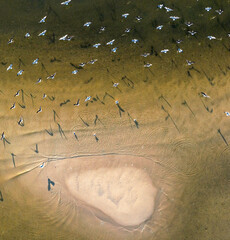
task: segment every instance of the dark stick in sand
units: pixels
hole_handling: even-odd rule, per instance
[[[125,83],[125,85],[129,87],[134,88],[134,82],[126,76],[124,76],[120,79]]]
[[[105,94],[103,98],[103,103],[106,97],[107,96],[108,96],[114,100],[114,97],[109,94],[110,93],[105,92]]]
[[[38,144],[36,144],[36,146],[34,147],[36,147],[34,151],[35,153],[39,153],[38,148]]]
[[[96,125],[97,121],[98,121],[103,125],[102,121],[99,119],[98,115],[95,116],[94,125]]]
[[[15,162],[15,158],[13,157],[17,156],[13,153],[11,153],[12,159],[12,160],[14,167],[16,167]]]
[[[30,92],[30,94],[32,102],[33,107],[34,105],[34,100],[33,99],[37,97],[33,96]]]
[[[195,118],[195,115],[191,108],[190,107],[184,99],[184,102],[182,102],[182,105],[185,105],[190,111],[193,115]]]
[[[63,101],[65,102],[60,103],[61,108],[64,104],[65,105],[70,102],[69,98],[68,100]]]
[[[51,185],[54,186],[55,184],[55,182],[54,182],[48,178],[48,191],[52,190],[51,189]]]
[[[82,122],[88,127],[89,127],[89,124],[86,122],[79,116]]]
[[[98,97],[98,95],[96,95],[96,99],[102,103],[104,106],[105,104],[105,103],[99,99],[101,98]]]
[[[19,58],[19,67],[20,69],[21,65],[25,66],[24,62]]]
[[[66,138],[65,134],[59,123],[57,123],[59,131],[59,132],[62,138],[64,135],[65,140]]]
[[[53,136],[53,131],[51,127],[50,126],[50,130],[49,132],[46,128],[45,131],[51,136]]]
[[[44,69],[46,71],[47,75],[50,75],[43,63],[41,62],[42,69]]]
[[[22,101],[23,105],[25,103],[24,100],[24,91],[25,90],[21,89],[21,93]]]
[[[228,143],[225,138],[221,132],[221,130],[219,129],[217,130],[220,135],[227,146],[228,146]]]
[[[129,122],[131,126],[131,129],[133,127],[132,124],[131,120],[132,122],[133,120],[129,113],[127,111],[127,114],[129,118]]]
[[[204,103],[202,99],[200,98],[203,105],[206,110],[210,113],[214,112],[213,111],[213,109],[209,109]]]
[[[98,119],[98,115],[95,116],[94,124],[95,126]]]
[[[4,200],[3,197],[1,190],[0,192],[0,201],[3,201]]]
[[[210,78],[206,73],[204,70],[203,72],[206,78],[213,87],[214,85],[213,81],[214,79],[215,78]]]
[[[25,105],[21,105],[19,102],[18,104],[21,108],[25,109],[27,107]]]
[[[179,129],[171,116],[168,112],[169,111],[165,110],[164,106],[162,104],[162,110],[166,112],[168,114],[165,119],[166,121],[169,117],[170,118],[175,127],[178,131],[180,133]]]
[[[54,101],[55,99],[55,97],[53,96],[50,97],[49,95],[48,97],[50,101]]]
[[[55,110],[53,110],[54,116],[54,122],[56,122],[56,116],[60,119]]]
[[[171,104],[167,101],[163,95],[162,95],[157,99],[162,99],[167,103],[170,108],[171,108]]]

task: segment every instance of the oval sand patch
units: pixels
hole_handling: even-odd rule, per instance
[[[66,179],[66,183],[73,196],[93,207],[98,209],[107,215],[120,225],[127,226],[135,226],[140,224],[146,220],[152,215],[154,207],[154,201],[157,191],[157,189],[153,186],[150,178],[143,170],[135,168],[125,167],[112,169],[110,168],[102,168],[94,170],[90,170],[79,173],[75,173],[71,175]]]

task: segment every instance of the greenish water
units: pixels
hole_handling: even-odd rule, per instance
[[[95,1],[72,0],[67,6],[60,5],[61,1],[54,0],[46,1],[11,0],[1,1],[0,30],[1,53],[0,70],[0,131],[5,134],[0,143],[0,239],[177,239],[226,240],[230,238],[229,224],[230,216],[229,185],[230,181],[229,148],[230,139],[229,118],[226,114],[229,110],[229,86],[230,18],[229,1]],[[83,181],[83,197],[77,197],[69,190],[67,182],[69,176],[76,175],[76,186],[80,184],[78,177],[90,172],[90,177]],[[124,212],[132,218],[143,211],[147,217],[135,226],[122,225],[118,220]],[[154,209],[146,213],[149,198],[140,194],[149,180],[158,193],[153,197]],[[111,205],[110,192],[116,200],[126,199],[124,211],[119,206]],[[120,169],[134,169],[142,171],[136,178],[126,173],[119,173]],[[99,184],[108,198],[102,199],[96,191]],[[69,41],[60,41],[59,38],[67,34],[74,37]],[[142,199],[143,204],[136,208],[132,199]],[[172,13],[159,8],[159,3],[171,9]],[[47,30],[45,36],[37,37],[43,30]],[[178,20],[172,21],[169,16],[179,16]],[[89,21],[93,23],[88,27],[82,26]],[[6,71],[9,64],[13,64],[13,69]],[[24,127],[19,124],[19,118],[23,119]],[[193,26],[187,27],[185,22],[192,22]],[[17,76],[18,70],[24,70],[21,76]],[[54,79],[46,78],[56,72]],[[38,23],[46,15],[45,23]],[[115,39],[112,46],[105,44]],[[71,72],[76,69],[80,71],[76,75]],[[112,206],[113,212],[109,212],[107,206]],[[92,46],[97,43],[102,43],[98,48]],[[28,39],[24,37],[27,32],[31,35]],[[143,66],[148,63],[153,65],[149,68]],[[210,98],[202,96],[201,92],[206,93]],[[13,38],[13,43],[8,44],[9,38]],[[38,64],[31,64],[38,57]],[[121,16],[129,12],[127,19]],[[97,170],[105,173],[97,176]],[[162,30],[155,29],[162,24]],[[116,46],[117,52],[110,52]],[[97,59],[93,65],[88,62]],[[206,12],[205,7],[213,7]],[[100,27],[105,27],[105,31],[100,31]],[[125,28],[130,28],[130,32],[125,32]],[[139,39],[134,44],[131,39]],[[162,49],[170,49],[163,54]],[[190,66],[186,60],[194,62]],[[80,68],[79,63],[87,63]],[[217,13],[221,8],[224,13]],[[210,41],[207,36],[214,36]],[[143,53],[150,53],[144,58]],[[120,83],[116,88],[113,83]],[[19,96],[14,96],[19,89]],[[197,32],[193,37],[191,31]],[[180,54],[178,48],[184,50]],[[119,174],[113,174],[118,169]]]

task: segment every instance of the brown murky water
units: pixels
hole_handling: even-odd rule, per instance
[[[229,119],[224,112],[229,111],[229,54],[230,44],[228,38],[230,10],[228,1],[190,1],[171,1],[163,5],[173,9],[173,13],[157,8],[158,3],[150,1],[73,1],[67,6],[62,6],[59,1],[25,1],[1,1],[1,31],[0,130],[5,136],[0,143],[0,239],[193,239],[229,239],[230,209]],[[65,34],[75,37],[70,41],[58,41]],[[180,16],[180,20],[172,21],[168,16]],[[48,32],[42,37],[36,36],[46,28]],[[186,20],[195,23],[190,28],[185,25]],[[194,37],[189,34],[188,30],[198,31]],[[89,21],[93,21],[89,28],[82,25]],[[100,26],[106,26],[106,31],[99,33]],[[6,71],[9,64],[13,64],[13,70]],[[71,73],[76,67],[80,71],[75,75]],[[105,44],[115,38],[113,46]],[[116,54],[110,51],[113,47],[118,47]],[[168,54],[161,53],[161,49],[169,49]],[[125,13],[131,14],[125,19],[120,16]],[[208,35],[215,36],[215,40],[206,39]],[[38,22],[47,15],[46,23]],[[32,35],[28,38],[23,37],[27,31]],[[162,30],[155,30],[160,24],[164,25]],[[153,64],[149,69],[143,66],[147,63]],[[208,13],[204,8],[209,6],[213,8]],[[96,43],[102,43],[97,49],[92,46]],[[98,59],[94,64],[88,63],[91,59]],[[200,92],[205,92],[210,98],[203,97]],[[24,70],[21,76],[17,76],[17,71]],[[6,44],[12,36],[14,43]],[[194,61],[193,65],[188,65],[186,60]],[[56,72],[54,79],[46,78]],[[139,39],[138,43],[132,43],[131,39]],[[38,57],[38,65],[31,64]],[[182,39],[183,43],[177,44],[176,39]],[[221,14],[217,13],[218,8],[225,11]],[[151,53],[144,59],[142,53]],[[177,53],[178,48],[183,49],[183,53]],[[78,64],[87,63],[82,69]],[[127,27],[131,29],[129,33],[124,32]],[[139,22],[136,16],[143,17]],[[39,78],[43,79],[40,83],[36,83]],[[91,95],[89,102],[84,100]],[[119,82],[117,88],[112,85]],[[19,89],[19,96],[14,96]],[[15,109],[10,108],[15,102]],[[78,98],[80,105],[76,105]],[[37,113],[41,106],[42,111]]]

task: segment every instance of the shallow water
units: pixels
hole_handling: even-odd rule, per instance
[[[61,6],[59,1],[14,1],[0,2],[4,12],[0,17],[1,34],[0,131],[5,133],[5,138],[0,141],[0,239],[210,239],[230,239],[229,193],[230,168],[229,161],[229,119],[224,112],[228,111],[229,93],[229,21],[230,14],[229,1],[190,1],[171,1],[164,4],[174,10],[172,14],[156,7],[159,3],[148,1],[73,1],[67,6]],[[70,73],[82,62],[88,62],[93,59],[98,59],[94,64],[87,64],[75,75]],[[66,34],[75,37],[70,41],[58,41]],[[169,19],[170,15],[181,16],[174,22]],[[42,37],[36,36],[46,28],[47,34]],[[185,25],[186,20],[195,23],[190,28]],[[89,28],[82,26],[88,21],[93,21]],[[188,30],[198,31],[194,37],[189,34]],[[225,10],[221,15],[215,12],[216,8]],[[130,15],[125,19],[120,16],[127,11]],[[207,39],[208,35],[216,36],[216,41]],[[106,31],[99,33],[100,26],[106,26]],[[113,46],[104,45],[115,38]],[[169,48],[168,54],[160,53],[164,48]],[[38,23],[46,14],[46,23]],[[24,38],[25,32],[30,32],[31,38]],[[140,55],[146,52],[152,54],[146,58]],[[209,13],[203,9],[208,6],[213,8]],[[131,29],[130,33],[123,34],[127,26]],[[134,18],[138,15],[144,18],[139,22]],[[165,25],[162,30],[154,29],[161,24]],[[31,65],[35,58],[39,58],[37,65]],[[194,61],[194,65],[188,66],[186,60]],[[207,93],[211,98],[202,97],[201,92]],[[118,47],[116,54],[111,52],[112,47]],[[103,44],[97,49],[92,46],[96,43]],[[20,69],[25,70],[21,76],[16,75]],[[46,78],[56,72],[54,80]],[[12,44],[6,44],[11,37],[15,40]],[[183,53],[177,53],[177,47],[183,48]],[[13,70],[5,71],[12,62]],[[143,66],[147,63],[153,64],[149,69]],[[174,41],[178,39],[184,40],[179,45]],[[140,41],[135,44],[130,41],[135,38]],[[22,116],[24,127],[18,124]],[[91,96],[90,101],[84,102],[87,96]],[[80,106],[74,105],[80,98]],[[41,106],[42,112],[36,113]],[[41,77],[41,83],[35,83]],[[14,102],[16,107],[10,110]],[[116,88],[113,83],[120,83]],[[19,89],[19,96],[14,96]],[[120,105],[114,104],[117,99]]]

